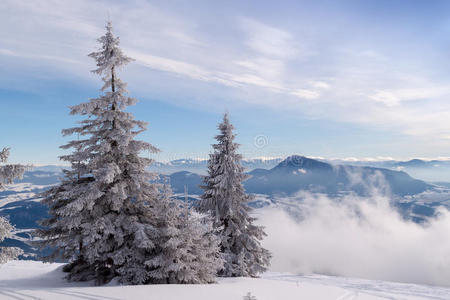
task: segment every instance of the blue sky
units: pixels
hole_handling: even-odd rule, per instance
[[[73,126],[77,118],[69,115],[68,106],[98,96],[101,83],[90,71],[95,63],[86,55],[97,48],[96,38],[103,33],[105,21],[110,18],[126,54],[137,59],[119,74],[128,84],[130,95],[141,101],[130,109],[140,119],[150,122],[149,130],[140,137],[163,150],[154,159],[206,158],[222,113],[229,110],[244,157],[268,157],[295,154],[329,158],[373,158],[392,157],[397,159],[449,157],[450,150],[450,1],[134,1],[25,1],[3,0],[0,9],[0,103],[1,145],[12,147],[11,161],[39,164],[56,164],[62,152],[58,147],[66,141],[60,134],[61,129]],[[255,139],[262,135],[266,144],[262,147],[255,146]]]

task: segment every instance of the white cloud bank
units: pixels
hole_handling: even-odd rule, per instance
[[[320,195],[303,196],[302,214],[304,218],[299,222],[281,209],[265,209],[260,216],[260,223],[266,226],[267,236],[263,244],[273,253],[272,270],[306,274],[316,273],[404,282],[441,285],[450,286],[450,211],[441,209],[439,217],[424,226],[410,221],[405,221],[389,204],[389,198],[382,196],[374,196],[370,198],[346,197],[339,202]]]

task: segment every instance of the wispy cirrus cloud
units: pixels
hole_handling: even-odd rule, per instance
[[[104,19],[111,18],[126,50],[148,74],[162,71],[170,76],[198,81],[201,87],[181,90],[182,97],[193,95],[197,98],[208,97],[208,92],[202,90],[204,83],[218,84],[224,87],[236,102],[277,110],[308,119],[322,119],[408,135],[423,141],[439,143],[439,147],[450,146],[450,103],[449,76],[438,76],[443,67],[419,53],[431,48],[412,50],[406,53],[389,41],[397,37],[392,29],[383,31],[383,37],[367,24],[344,23],[337,19],[320,17],[314,18],[299,12],[288,21],[278,18],[267,18],[237,10],[217,20],[207,14],[196,13],[191,10],[171,9],[160,3],[149,3],[145,1],[61,1],[49,0],[36,2],[27,0],[21,1],[3,0],[0,12],[0,27],[9,29],[0,31],[0,62],[9,68],[20,68],[32,75],[36,70],[29,69],[27,62],[38,61],[47,68],[63,69],[79,76],[89,76],[87,70],[93,68],[86,54],[95,48],[94,39],[103,32]],[[420,41],[403,40],[413,46],[419,45]],[[131,79],[134,73],[128,73]]]
[[[246,34],[245,45],[258,54],[266,56],[284,59],[296,57],[299,51],[297,43],[293,35],[288,32],[288,31],[273,27],[258,21],[247,18],[241,18],[241,27]]]

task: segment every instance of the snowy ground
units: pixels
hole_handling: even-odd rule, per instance
[[[163,299],[204,300],[208,299],[223,300],[241,299],[249,292],[259,300],[267,300],[278,299],[287,300],[291,299],[320,300],[353,300],[390,299],[450,299],[450,288],[446,288],[368,280],[316,275],[310,276],[300,276],[278,273],[266,273],[259,279],[242,278],[220,279],[218,284],[204,285],[158,285],[136,286],[120,286],[116,284],[100,287],[96,287],[89,283],[69,283],[62,279],[64,275],[61,271],[61,264],[47,264],[31,261],[12,261],[0,267],[0,299],[13,299],[17,300],[38,299],[85,299],[89,300],[150,299]]]

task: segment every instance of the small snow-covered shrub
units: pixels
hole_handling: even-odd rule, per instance
[[[10,260],[16,259],[17,257],[23,253],[23,252],[20,248],[14,247],[0,247],[0,264],[4,264]],[[12,235],[12,231],[14,230],[14,226],[13,226],[9,223],[7,219],[0,217],[0,243],[4,241],[5,238],[10,238]]]
[[[257,300],[257,298],[255,296],[251,295],[251,292],[248,292],[247,295],[246,294],[243,298],[243,300]]]
[[[15,178],[21,178],[25,170],[26,170],[26,166],[21,165],[17,164],[6,164],[4,165],[0,165],[0,189],[4,188],[6,184],[12,183]],[[0,264],[3,264],[10,260],[15,259],[24,252],[21,249],[16,247],[0,247]],[[0,243],[4,241],[5,238],[10,238],[15,227],[11,225],[6,218],[0,216]],[[6,163],[8,159],[10,153],[8,148],[4,148],[0,152],[0,163]]]

